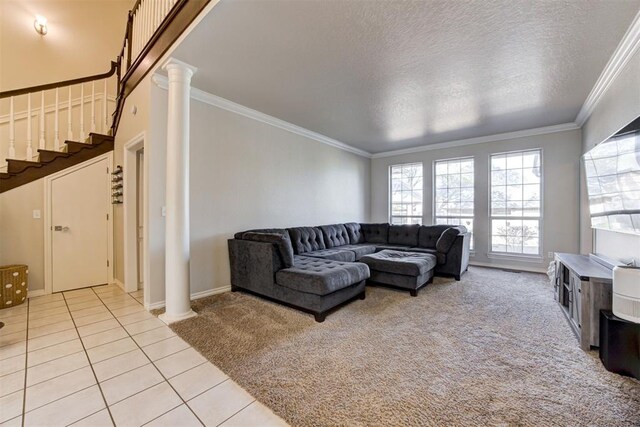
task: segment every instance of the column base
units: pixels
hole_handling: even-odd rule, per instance
[[[197,313],[192,310],[189,310],[189,311],[183,314],[176,316],[168,315],[167,313],[163,313],[157,317],[163,322],[168,325],[173,323],[191,318],[197,316]]]

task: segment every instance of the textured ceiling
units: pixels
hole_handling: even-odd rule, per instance
[[[177,58],[200,68],[193,81],[195,87],[373,153],[570,122],[574,120],[583,103],[639,8],[640,0],[561,0],[395,1],[352,1],[222,0],[174,53]]]

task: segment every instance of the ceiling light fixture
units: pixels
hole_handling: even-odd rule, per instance
[[[34,21],[34,27],[37,33],[43,36],[46,35],[48,30],[47,25],[47,18],[41,15],[36,15],[36,19]]]

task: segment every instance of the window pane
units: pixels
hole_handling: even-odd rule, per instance
[[[390,186],[391,190],[390,223],[397,224],[421,223],[423,206],[423,172],[421,163],[414,164],[396,165],[390,167]]]
[[[434,193],[435,216],[434,223],[439,224],[465,225],[469,232],[473,232],[474,198],[474,158],[458,159],[436,161],[434,165],[435,172]],[[472,233],[471,248],[473,250],[473,235]]]
[[[490,198],[491,216],[491,251],[496,252],[502,252],[520,254],[540,255],[540,234],[541,200],[542,196],[541,179],[542,168],[541,159],[541,150],[530,150],[522,152],[494,155],[490,158],[491,168]],[[614,188],[619,184],[612,182],[591,182],[591,187],[606,188]],[[618,202],[603,195],[603,204],[609,203],[614,204]],[[610,167],[606,163],[601,167]],[[595,161],[592,167],[597,168]]]

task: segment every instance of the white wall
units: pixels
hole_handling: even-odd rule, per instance
[[[29,268],[29,291],[44,290],[44,227],[43,223],[44,207],[44,180],[42,179],[0,194],[0,265],[15,264],[26,264]],[[41,210],[41,219],[33,219],[33,210]]]
[[[583,127],[583,153],[589,150],[599,143],[605,140],[640,115],[640,51],[637,51],[606,91]],[[591,233],[586,192],[582,192],[581,205],[583,223],[581,227],[581,238],[585,243],[582,248],[584,252],[592,251],[610,258],[627,262],[633,259],[640,266],[640,236],[621,233],[605,230],[595,230],[593,239],[594,245],[590,245],[591,241]]]
[[[135,0],[93,0],[89,1],[67,0],[1,0],[0,8],[0,90],[4,91],[103,73],[109,70],[110,61],[115,60],[120,51],[123,42],[129,9],[134,5]],[[48,34],[43,37],[35,32],[33,24],[36,14],[44,15],[48,20]]]
[[[475,218],[474,225],[475,253],[471,259],[472,264],[487,265],[542,271],[546,270],[549,260],[547,252],[577,252],[579,235],[579,160],[581,149],[581,130],[572,130],[561,132],[443,149],[431,150],[391,157],[376,158],[372,160],[372,197],[371,212],[372,220],[376,222],[388,222],[389,204],[388,170],[390,165],[411,162],[422,162],[425,180],[423,224],[432,224],[432,169],[434,160],[473,156],[475,160]],[[544,259],[536,262],[490,257],[488,253],[489,245],[489,205],[488,171],[489,155],[493,153],[528,149],[543,148],[543,234],[542,247]]]
[[[269,227],[285,227],[369,220],[370,160],[321,143],[256,120],[197,101],[191,100],[190,188],[191,220],[191,293],[230,286],[227,240],[236,232],[250,228]],[[151,166],[149,179],[155,188],[149,196],[150,235],[151,271],[156,275],[152,281],[152,303],[164,299],[164,239],[163,219],[160,215],[164,199],[164,146],[166,139],[167,91],[154,86],[151,91],[151,121],[159,126],[152,126],[150,138],[153,153],[144,153]]]

